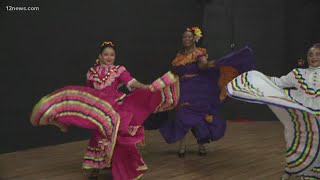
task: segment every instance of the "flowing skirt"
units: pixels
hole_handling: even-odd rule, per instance
[[[145,122],[146,129],[159,129],[167,143],[174,143],[182,138],[191,130],[199,144],[210,143],[208,142],[218,140],[224,136],[226,129],[226,120],[217,113],[222,104],[223,100],[226,95],[225,87],[228,82],[244,71],[252,70],[255,66],[253,52],[250,48],[246,47],[238,51],[229,54],[221,58],[216,61],[216,67],[211,69],[200,72],[198,75],[188,78],[180,78],[179,81],[180,95],[179,102],[176,108],[175,108],[173,117],[167,116],[168,119],[163,119],[160,117],[167,117],[164,115],[151,117]]]
[[[257,71],[250,71],[240,75],[227,85],[227,91],[229,96],[239,100],[248,102],[268,105],[280,120],[284,127],[284,132],[287,150],[286,155],[286,162],[287,164],[285,170],[287,174],[304,177],[304,179],[315,178],[320,178],[320,155],[319,151],[320,149],[319,128],[320,128],[318,112],[304,106],[289,95],[291,90],[283,90],[278,87],[263,74]],[[312,101],[317,101],[316,105],[320,104],[320,97],[314,97]]]
[[[144,121],[151,113],[165,111],[175,106],[178,98],[177,90],[177,83],[176,78],[169,72],[154,82],[153,82],[149,89],[139,89],[128,95],[121,103],[117,102],[113,96],[88,87],[78,86],[68,86],[58,90],[44,97],[37,103],[33,109],[31,117],[31,122],[34,126],[47,125],[56,125],[63,131],[67,131],[68,126],[75,126],[88,129],[92,131],[92,135],[85,155],[83,161],[83,169],[90,169],[94,168],[99,169],[112,167],[113,180],[119,180],[136,179],[142,176],[147,169],[146,165],[142,159],[137,147],[137,143],[144,143],[144,129],[142,125]]]

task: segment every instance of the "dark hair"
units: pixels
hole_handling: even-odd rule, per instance
[[[188,32],[192,33],[193,36],[195,36],[194,30],[193,32],[190,28],[186,28],[183,32],[182,35],[184,35],[184,33]]]
[[[100,49],[100,53],[101,55],[103,51],[107,48],[112,48],[115,52],[115,47],[113,43],[110,41],[106,41],[108,42],[103,42],[101,45]]]
[[[306,63],[307,61],[301,58],[299,58],[297,62],[297,66],[300,68],[308,68],[309,64],[308,66],[308,63]],[[320,48],[320,43],[316,43],[309,47],[307,54],[308,52],[309,54],[310,49],[313,48]]]
[[[313,44],[309,49],[314,48],[320,48],[320,43],[315,43],[317,44]]]
[[[309,53],[312,48],[320,48],[320,43],[316,43],[314,44],[310,47],[309,48],[307,52],[307,57]]]

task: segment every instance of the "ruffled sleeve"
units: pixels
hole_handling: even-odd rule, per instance
[[[197,48],[196,50],[191,53],[187,54],[184,54],[178,53],[172,63],[173,66],[183,66],[192,63],[196,62],[203,56],[204,56],[208,57],[207,50],[204,48]]]
[[[204,48],[198,48],[195,55],[196,56],[196,60],[199,61],[201,57],[208,57],[207,50]]]
[[[119,77],[120,83],[124,83],[129,90],[131,91],[135,90],[132,86],[133,83],[137,81],[136,79],[131,76],[130,72],[129,72],[126,70],[124,70]],[[121,68],[122,68],[126,69],[122,66]]]
[[[296,83],[294,71],[293,69],[291,72],[284,76],[279,77],[281,78],[275,77],[271,77],[271,81],[276,85],[281,88],[289,88],[296,87],[296,85],[295,81]]]

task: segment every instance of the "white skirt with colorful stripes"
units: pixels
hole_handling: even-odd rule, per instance
[[[314,109],[309,108],[298,102],[290,95],[290,90],[284,90],[278,87],[267,77],[263,74],[257,71],[250,71],[240,75],[227,85],[227,92],[229,96],[235,99],[248,102],[268,105],[270,108],[276,115],[284,126],[284,130],[287,150],[286,155],[286,165],[285,172],[290,175],[302,177],[304,179],[320,179],[320,140],[319,136],[320,122],[320,118],[319,111]],[[313,103],[320,104],[320,97],[315,97],[312,99]]]

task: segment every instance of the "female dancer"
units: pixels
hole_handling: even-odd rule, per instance
[[[226,129],[226,121],[218,115],[218,110],[226,96],[225,85],[240,73],[250,70],[254,68],[253,56],[253,52],[247,47],[237,52],[228,55],[216,61],[208,61],[208,55],[205,49],[196,47],[195,43],[202,37],[201,30],[196,27],[192,27],[185,30],[182,36],[182,48],[178,53],[172,63],[174,69],[174,73],[179,77],[180,97],[179,102],[175,110],[175,119],[164,120],[158,124],[154,121],[145,123],[154,129],[159,129],[167,143],[173,143],[180,141],[179,157],[182,158],[185,156],[185,135],[191,130],[196,139],[199,146],[199,155],[206,155],[206,150],[204,144],[217,140],[223,137]]]
[[[141,83],[133,78],[124,66],[120,66],[114,65],[115,57],[115,48],[112,42],[104,42],[101,47],[98,64],[87,72],[87,83],[89,87],[73,86],[68,86],[58,90],[42,98],[33,109],[31,119],[31,123],[36,126],[53,124],[59,126],[64,132],[71,125],[93,130],[92,135],[83,162],[83,169],[93,169],[89,179],[96,179],[100,169],[111,167],[112,171],[113,179],[120,180],[137,179],[143,175],[147,168],[136,146],[139,143],[144,143],[144,135],[143,122],[151,113],[165,110],[176,104],[177,95],[176,90],[177,85],[174,76],[169,72],[157,80],[149,86]],[[118,87],[124,84],[131,90],[135,91],[128,95],[118,91]]]
[[[293,70],[288,74],[279,78],[275,77],[269,77],[257,71],[250,71],[239,76],[227,85],[227,89],[229,96],[244,101],[255,103],[267,104],[276,115],[284,126],[286,144],[287,148],[286,157],[286,165],[285,172],[281,179],[285,180],[290,178],[291,175],[295,176],[299,176],[303,179],[320,179],[320,140],[319,136],[320,104],[320,44],[318,43],[309,48],[307,55],[309,68],[298,68]]]

